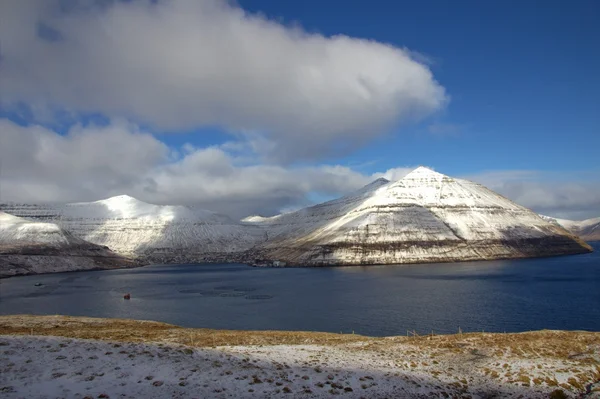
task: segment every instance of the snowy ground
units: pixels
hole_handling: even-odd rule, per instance
[[[555,346],[557,341],[550,336],[547,351],[538,345],[540,337],[560,333],[559,341],[571,333],[544,332],[534,336],[508,335],[524,341],[516,346],[507,346],[496,340],[498,334],[486,334],[487,340],[476,334],[411,339],[404,337],[376,339],[353,339],[337,344],[238,345],[234,346],[196,347],[166,341],[151,343],[97,340],[39,335],[0,335],[0,396],[4,398],[162,398],[166,397],[185,398],[279,397],[324,398],[334,395],[347,398],[432,397],[498,397],[547,398],[551,392],[559,389],[569,396],[599,397],[600,365],[600,334],[572,333],[572,342],[565,347]],[[179,334],[189,334],[186,329],[179,329]],[[169,341],[176,337],[169,332]]]

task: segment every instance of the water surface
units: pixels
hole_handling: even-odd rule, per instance
[[[61,314],[77,316],[110,317],[157,320],[184,326],[226,329],[263,329],[350,332],[376,336],[406,334],[407,330],[421,332],[450,333],[459,331],[478,331],[513,332],[543,329],[589,330],[600,331],[600,243],[594,243],[595,253],[583,255],[522,260],[413,265],[324,268],[255,268],[240,264],[184,265],[156,265],[137,269],[53,274],[0,279],[0,314]],[[129,292],[133,297],[130,301],[123,300],[123,294]]]

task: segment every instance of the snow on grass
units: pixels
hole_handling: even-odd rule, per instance
[[[272,398],[278,397],[327,398],[337,396],[348,398],[421,397],[511,397],[544,398],[558,388],[570,398],[592,389],[600,378],[598,346],[589,346],[588,352],[565,357],[555,348],[549,348],[549,353],[532,356],[529,350],[517,356],[509,346],[499,353],[494,345],[483,348],[475,335],[456,341],[442,339],[424,343],[419,340],[395,338],[352,340],[339,344],[240,345],[197,348],[173,343],[150,343],[92,340],[63,337],[27,335],[1,335],[0,340],[0,393],[3,398],[52,398],[61,397],[90,398],[161,398],[165,397],[198,398],[237,398],[241,397]],[[590,395],[600,396],[600,391]]]

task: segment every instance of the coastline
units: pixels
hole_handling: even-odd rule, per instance
[[[292,263],[287,263],[282,266],[278,266],[271,264],[257,262],[247,259],[209,259],[194,261],[187,261],[183,260],[176,262],[145,261],[140,258],[122,258],[128,261],[126,266],[112,265],[104,267],[100,266],[81,269],[63,270],[53,270],[41,272],[36,272],[29,269],[26,273],[14,274],[4,274],[1,268],[2,262],[2,256],[7,256],[0,254],[0,280],[15,277],[65,273],[81,271],[97,271],[110,270],[133,269],[156,265],[162,265],[195,264],[201,265],[206,264],[243,264],[250,267],[261,268],[311,268],[334,267],[356,267],[379,266],[402,266],[421,265],[426,266],[430,264],[450,264],[464,262],[483,262],[503,260],[518,260],[539,259],[583,255],[596,252],[592,244],[600,244],[600,241],[590,241],[585,243],[590,247],[590,251],[574,253],[565,253],[549,255],[499,257],[447,260],[425,261],[416,261],[408,263],[352,263],[348,264],[344,263],[332,264],[327,263],[321,264],[306,264],[300,265]],[[75,259],[79,257],[65,257]]]
[[[351,334],[283,331],[239,331],[184,328],[159,322],[118,319],[101,319],[82,317],[13,315],[0,317],[0,387],[7,397],[36,397],[35,388],[43,386],[47,395],[94,397],[104,394],[110,397],[131,396],[157,397],[174,395],[204,397],[279,397],[284,396],[320,398],[335,395],[351,398],[404,397],[546,397],[559,389],[567,397],[600,397],[600,332],[564,331],[537,331],[513,334],[485,333],[375,338]]]

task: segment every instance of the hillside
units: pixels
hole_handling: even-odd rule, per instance
[[[255,254],[258,264],[264,260],[279,260],[291,265],[357,265],[441,262],[546,256],[589,252],[592,248],[556,224],[547,222],[536,214],[480,185],[466,180],[452,178],[420,166],[397,182],[377,181],[352,195],[294,212],[253,222],[269,231],[269,240],[258,249]]]
[[[20,216],[49,221],[57,224],[74,235],[90,242],[107,247],[124,256],[139,259],[147,263],[172,263],[218,261],[232,261],[240,258],[243,253],[258,242],[264,240],[265,234],[260,228],[233,221],[229,217],[201,209],[183,206],[165,206],[149,204],[125,195],[104,200],[53,206],[43,205],[9,204],[4,206],[4,211]]]
[[[531,398],[600,397],[600,333],[570,331],[543,331],[509,334],[471,333],[467,334],[374,338],[357,335],[293,331],[231,331],[183,328],[158,322],[57,316],[17,316],[0,316],[0,369],[0,386],[5,398],[39,397],[41,392],[50,397],[131,397],[160,398],[167,397],[328,398],[335,396],[346,398],[446,398],[451,397],[496,398],[500,397]]]
[[[83,270],[122,268],[137,266],[136,262],[118,255],[104,247],[87,242],[74,236],[69,232],[52,223],[35,222],[0,212],[0,277],[6,277],[16,275]]]

